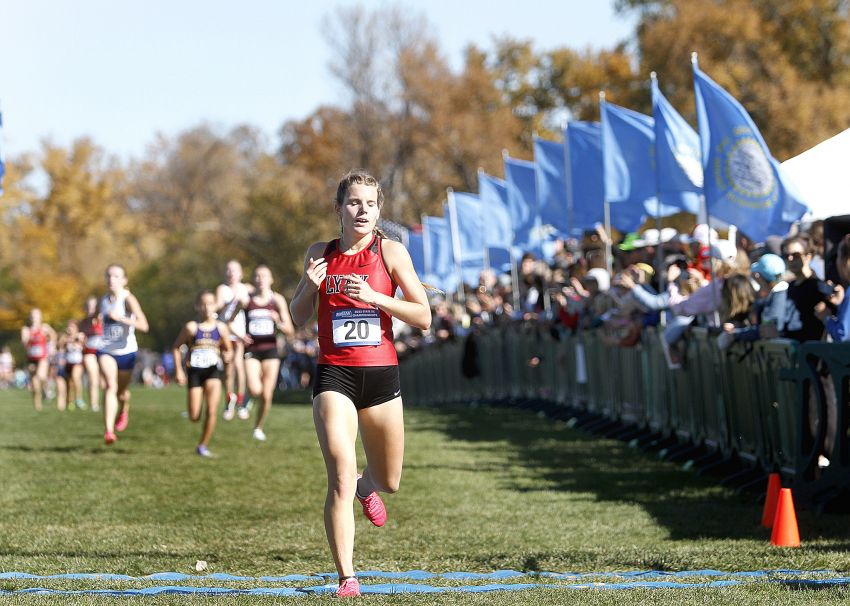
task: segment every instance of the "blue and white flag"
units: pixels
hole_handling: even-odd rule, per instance
[[[424,276],[426,272],[425,258],[424,239],[423,232],[419,232],[410,230],[407,235],[407,248],[410,255],[413,266],[418,276]]]
[[[653,216],[667,216],[679,212],[682,208],[666,206],[658,202],[654,155],[655,138],[654,121],[651,117],[601,100],[600,105],[606,198],[611,205],[611,223],[622,231],[630,232],[635,230],[643,223],[646,214]]]
[[[758,129],[747,112],[739,102],[701,71],[694,59],[693,68],[697,112],[702,149],[702,160],[705,177],[704,189],[708,214],[736,226],[755,241],[764,241],[769,235],[785,235],[793,222],[800,219],[807,209],[806,205],[792,192],[784,179],[779,164],[772,156]]]
[[[504,180],[497,178],[480,171],[478,175],[479,191],[478,195],[481,202],[481,208],[484,216],[483,227],[483,234],[486,246],[498,246],[509,249],[513,243],[513,231],[508,202],[507,186]]]
[[[454,292],[457,287],[457,281],[454,275],[454,271],[451,236],[448,219],[442,217],[424,216],[423,221],[423,244],[425,256],[425,269],[423,281],[429,283],[446,292]]]
[[[5,173],[5,165],[3,152],[2,137],[3,128],[2,117],[2,112],[0,112],[0,195],[4,194],[3,193],[3,180]]]
[[[514,234],[514,244],[522,250],[532,252],[540,256],[541,250],[541,240],[539,214],[537,205],[536,174],[533,162],[526,161],[505,157],[504,162],[505,179]]]
[[[541,224],[545,230],[558,237],[568,237],[570,232],[567,191],[566,154],[564,144],[534,137],[534,163],[536,170],[536,181],[537,199]]]
[[[655,123],[655,159],[658,190],[662,203],[680,208],[694,214],[699,214],[700,196],[703,191],[703,175],[699,136],[661,93],[653,71],[651,82],[653,113]]]
[[[568,181],[569,189],[570,210],[573,228],[587,230],[604,221],[604,181],[602,157],[601,127],[599,123],[579,121],[572,121],[567,124],[564,135],[567,146],[569,160],[568,164],[570,173]]]

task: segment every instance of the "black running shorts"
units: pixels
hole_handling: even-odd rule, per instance
[[[313,397],[327,391],[337,392],[349,398],[355,405],[356,409],[364,409],[384,403],[394,399],[401,395],[398,365],[384,366],[347,366],[318,364],[313,389]]]
[[[206,368],[201,368],[187,367],[187,379],[188,387],[191,388],[201,387],[209,380],[217,379],[222,380],[222,373],[218,366],[213,366]]]

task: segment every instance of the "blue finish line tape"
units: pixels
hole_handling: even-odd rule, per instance
[[[356,573],[358,578],[426,580],[435,579],[458,580],[502,580],[526,577],[534,577],[564,580],[574,580],[590,578],[615,578],[638,579],[704,577],[729,577],[768,578],[778,576],[821,575],[834,574],[834,571],[825,570],[807,571],[783,569],[756,571],[728,572],[710,569],[695,570],[674,572],[653,570],[645,571],[599,572],[578,573],[572,572],[546,572],[528,573],[512,570],[500,570],[488,573],[460,572],[432,573],[421,570],[413,570],[398,572],[389,572],[369,570]],[[199,581],[290,582],[316,581],[337,577],[336,573],[296,574],[281,576],[266,576],[254,577],[217,573],[206,575],[192,575],[174,572],[161,572],[139,577],[109,573],[68,573],[49,575],[36,575],[23,572],[0,572],[0,580],[29,579],[35,580],[58,579],[74,579],[112,581]]]
[[[624,590],[640,588],[658,589],[717,588],[746,584],[741,580],[721,580],[704,583],[680,583],[657,581],[639,581],[631,583],[593,583],[565,585],[522,583],[524,584],[494,584],[474,586],[448,587],[440,587],[407,583],[395,584],[361,585],[361,593],[366,594],[446,593],[479,593],[499,591],[512,591],[542,588],[576,590]],[[305,588],[264,588],[238,589],[219,587],[193,587],[167,586],[121,590],[110,589],[90,590],[60,590],[44,588],[30,588],[13,591],[0,591],[0,596],[31,594],[40,595],[95,595],[111,597],[152,596],[166,594],[189,595],[245,595],[268,596],[305,596],[335,592],[336,588],[335,584]],[[850,576],[831,579],[784,581],[792,583],[798,588],[808,587],[815,588],[850,585]],[[784,582],[775,580],[770,582]]]
[[[731,587],[761,580],[773,583],[783,583],[796,588],[818,588],[850,585],[850,577],[812,579],[799,577],[816,575],[826,577],[836,573],[827,570],[807,571],[782,569],[759,571],[727,572],[709,569],[673,572],[653,570],[643,571],[589,573],[557,572],[525,573],[513,570],[500,570],[488,573],[459,572],[431,573],[420,569],[400,572],[364,571],[357,575],[361,580],[376,579],[423,581],[431,579],[497,581],[525,578],[560,580],[589,580],[579,583],[569,584],[506,582],[477,585],[441,586],[406,582],[394,583],[361,584],[362,594],[382,594],[481,593],[499,591],[520,591],[538,588],[549,589],[585,590],[672,589]],[[70,590],[35,587],[12,590],[0,590],[0,596],[31,594],[40,595],[83,595],[117,597],[171,595],[245,595],[268,596],[305,596],[331,593],[336,590],[335,573],[303,574],[252,577],[219,573],[204,575],[192,575],[174,572],[161,572],[139,577],[108,573],[69,573],[49,575],[37,575],[21,572],[0,572],[0,580],[69,580],[160,582],[200,581],[281,583],[308,582],[322,582],[317,585],[301,587],[257,587],[249,588],[167,585],[133,589],[94,589]],[[673,579],[705,578],[703,582],[684,582]]]

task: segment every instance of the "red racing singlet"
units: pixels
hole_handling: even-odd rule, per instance
[[[32,329],[29,334],[29,336],[26,344],[27,360],[32,362],[36,362],[48,357],[47,344],[47,334],[41,329]]]
[[[318,319],[319,363],[344,366],[390,366],[399,364],[393,343],[392,320],[390,316],[376,307],[354,300],[343,293],[347,275],[356,274],[366,281],[374,291],[393,297],[396,287],[384,264],[381,248],[381,237],[374,236],[368,247],[352,255],[346,255],[339,252],[339,239],[328,242],[323,255],[327,263],[327,276],[319,290]]]

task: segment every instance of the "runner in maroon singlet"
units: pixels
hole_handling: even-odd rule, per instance
[[[241,303],[246,315],[245,362],[247,385],[251,397],[259,402],[253,435],[255,440],[266,441],[263,425],[271,407],[273,395],[278,381],[280,365],[280,357],[277,345],[277,330],[290,338],[294,333],[288,306],[283,296],[271,289],[273,278],[269,267],[261,264],[254,269],[254,293]]]

